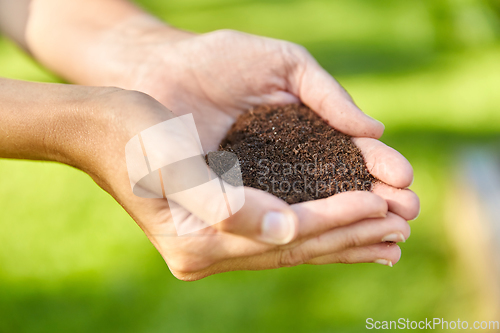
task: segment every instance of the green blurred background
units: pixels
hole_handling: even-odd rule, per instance
[[[180,282],[172,276],[160,256],[128,215],[85,174],[65,166],[48,163],[0,160],[0,332],[363,332],[366,318],[385,320],[434,318],[486,320],[491,304],[481,296],[477,281],[461,256],[463,244],[450,235],[449,209],[458,209],[458,203],[448,200],[453,189],[456,152],[464,145],[496,142],[500,127],[500,33],[500,2],[476,0],[351,0],[347,1],[307,0],[139,0],[139,4],[175,26],[202,33],[224,27],[292,41],[306,46],[323,66],[343,84],[364,111],[386,123],[386,132],[382,140],[402,152],[414,166],[415,180],[412,188],[421,198],[421,215],[412,225],[412,238],[402,246],[403,258],[394,268],[371,264],[353,265],[307,266],[260,272],[236,272],[213,276],[194,283]],[[37,81],[58,82],[57,78],[40,67],[5,39],[0,39],[0,76]]]

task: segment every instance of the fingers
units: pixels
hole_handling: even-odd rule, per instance
[[[377,194],[386,200],[390,211],[395,213],[407,220],[415,219],[419,215],[420,205],[418,196],[410,190],[405,188],[411,185],[413,178],[413,169],[409,162],[398,152],[392,148],[377,140],[369,138],[352,138],[353,142],[358,146],[365,160],[369,172],[384,183],[376,183],[373,189],[373,193]]]
[[[388,208],[386,201],[380,197],[370,192],[354,191],[342,193],[323,199],[305,202],[297,204],[291,206],[297,216],[299,221],[298,230],[298,238],[302,238],[324,232],[330,229],[356,222],[369,218],[378,218],[386,216]]]
[[[398,262],[401,256],[401,249],[397,244],[387,243],[379,243],[360,247],[352,248],[315,258],[305,262],[306,264],[319,265],[341,263],[351,264],[358,263],[376,263],[388,266],[392,266]],[[276,264],[276,260],[271,260],[270,251],[262,255],[240,258],[232,258],[220,261],[213,265],[197,271],[186,272],[173,270],[172,273],[178,278],[185,281],[191,281],[198,280],[210,275],[224,272],[240,270],[259,270],[276,268],[281,266]]]
[[[303,102],[320,115],[333,127],[342,132],[352,136],[378,138],[383,134],[384,128],[383,124],[363,113],[354,103],[350,96],[332,76],[323,69],[309,53],[293,44],[289,44],[291,49],[289,53],[294,64],[295,70],[290,73],[290,77],[291,91],[298,96]]]
[[[294,246],[293,240],[301,241],[305,238],[326,232],[329,230],[367,219],[385,217],[388,209],[386,201],[373,193],[357,191],[343,193],[324,199],[300,203],[290,206],[281,200],[265,192],[250,188],[245,188],[246,203],[241,210],[228,219],[213,226],[229,234],[245,236],[245,238],[225,237],[224,248],[217,247],[217,258],[222,259],[239,256],[246,256],[255,255],[270,250],[271,246],[259,243],[252,243],[251,240],[255,240],[269,244],[280,245],[290,243]],[[276,228],[270,228],[266,227],[268,217],[274,218],[277,214],[281,214],[287,219],[292,227]]]
[[[417,218],[419,214],[420,210],[420,202],[418,196],[412,191],[408,189],[403,189],[395,188],[386,184],[382,183],[376,183],[373,189],[373,192],[383,198],[387,202],[389,211],[390,211],[398,215],[407,220],[412,220]]]
[[[210,253],[211,258],[208,264],[200,269],[192,269],[193,259],[185,260],[188,265],[175,266],[171,267],[175,276],[184,280],[193,280],[217,273],[236,270],[258,270],[275,268],[287,266],[294,266],[305,263],[314,264],[371,262],[375,262],[391,266],[399,260],[400,253],[399,247],[387,243],[379,244],[386,241],[397,242],[404,241],[410,236],[410,228],[406,221],[397,215],[389,213],[386,218],[370,219],[332,230],[318,236],[302,242],[280,247],[276,247],[252,241],[244,237],[239,238],[227,233],[218,234],[217,238],[210,249],[207,248],[206,254]],[[193,254],[196,259],[200,256]],[[207,258],[203,258],[205,264]]]
[[[298,220],[296,215],[289,205],[282,200],[266,192],[251,188],[245,187],[245,202],[242,208],[232,216],[213,226],[222,231],[246,237],[252,239],[271,244],[285,244],[296,238],[298,227]]]
[[[392,148],[377,140],[369,138],[352,138],[352,140],[360,150],[365,160],[368,169],[371,174],[380,180],[389,185],[399,188],[405,188],[411,185],[413,178],[413,169],[409,162],[398,152]]]
[[[356,247],[319,257],[317,257],[307,262],[307,264],[320,265],[326,264],[343,263],[349,264],[360,263],[377,263],[391,267],[399,261],[401,256],[401,249],[397,244],[391,243],[380,243],[361,247]]]
[[[324,199],[306,202],[290,206],[283,201],[265,192],[251,188],[245,188],[245,204],[242,209],[229,218],[212,226],[228,235],[219,242],[225,246],[217,246],[215,256],[219,259],[225,259],[240,256],[252,256],[269,250],[273,247],[259,242],[276,245],[283,245],[310,236],[322,233],[335,228],[370,218],[385,217],[388,209],[386,201],[380,197],[370,192],[346,192]],[[284,220],[289,226],[279,227],[279,215],[282,215]],[[229,237],[231,234],[245,236],[241,238]],[[258,243],[252,242],[257,239]]]
[[[286,247],[281,249],[278,255],[278,266],[293,266],[307,262],[315,258],[345,250],[351,248],[369,245],[387,241],[396,242],[404,242],[410,235],[410,228],[407,222],[402,218],[390,212],[386,218],[372,219],[365,220],[351,225],[335,229],[310,239],[295,247]]]

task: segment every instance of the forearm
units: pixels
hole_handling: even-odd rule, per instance
[[[21,16],[22,6],[29,6],[29,12],[24,29],[13,27],[13,22],[2,28],[6,31],[14,29],[18,33],[10,34],[19,44],[23,46],[40,62],[63,77],[72,82],[91,85],[113,85],[122,80],[117,80],[116,76],[126,76],[131,69],[126,63],[132,57],[140,57],[140,53],[132,55],[127,52],[127,44],[138,43],[144,43],[161,35],[164,42],[166,35],[173,40],[183,37],[186,33],[166,25],[162,22],[125,0],[31,0],[31,2],[25,1],[17,6],[16,15]],[[0,0],[0,11],[11,6],[9,0]]]
[[[91,154],[93,138],[97,137],[94,132],[99,118],[97,107],[93,107],[90,101],[103,92],[97,88],[55,84],[34,83],[0,78],[0,158],[8,158],[57,161],[77,166],[82,156],[86,156]],[[81,143],[87,143],[86,147]]]

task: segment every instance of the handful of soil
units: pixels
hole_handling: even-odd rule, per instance
[[[220,144],[219,151],[227,151],[238,155],[244,185],[267,191],[291,204],[328,197],[338,193],[354,190],[371,191],[375,179],[368,171],[361,153],[348,136],[334,129],[318,115],[306,106],[294,104],[283,106],[262,106],[252,109],[239,117]]]

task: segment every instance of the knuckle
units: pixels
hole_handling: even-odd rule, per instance
[[[353,263],[352,262],[350,255],[347,253],[341,253],[343,252],[336,254],[336,260],[334,260],[338,263],[345,264]]]
[[[308,259],[305,254],[303,250],[299,247],[295,248],[281,249],[277,251],[277,267],[291,267],[299,265],[305,263]]]
[[[290,48],[293,52],[297,53],[303,56],[309,55],[309,50],[308,52],[307,48],[302,45],[290,42],[288,42],[288,44]]]
[[[241,33],[235,30],[229,29],[221,29],[217,30],[207,34],[207,35],[212,36],[212,37],[218,39],[216,38],[224,39],[233,38],[240,35]]]
[[[304,46],[297,44],[289,42],[286,42],[285,45],[284,49],[286,50],[286,54],[293,59],[298,63],[302,63],[312,57],[309,52]]]
[[[305,56],[309,55],[309,51],[302,45],[298,44],[288,41],[282,41],[284,49],[286,49],[289,53],[298,55]]]
[[[359,234],[355,232],[354,232],[347,234],[345,238],[344,246],[346,249],[349,248],[358,247],[363,244],[362,243],[361,238]]]

